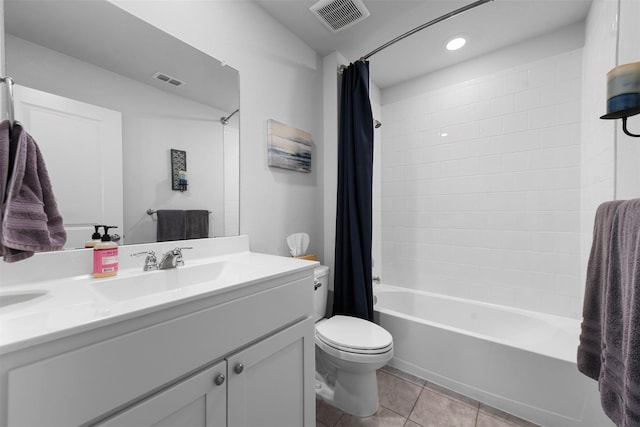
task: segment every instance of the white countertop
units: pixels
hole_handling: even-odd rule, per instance
[[[0,355],[34,345],[114,323],[198,299],[222,294],[272,278],[313,268],[318,263],[291,258],[249,252],[248,248],[234,253],[192,258],[185,252],[185,266],[167,270],[142,271],[143,260],[137,259],[135,267],[121,269],[117,276],[106,278],[94,278],[89,274],[58,277],[52,280],[41,280],[0,287],[0,294],[7,295],[36,291],[47,293],[27,301],[0,307]],[[129,252],[140,248],[131,248],[123,252]],[[207,251],[200,251],[200,255]]]

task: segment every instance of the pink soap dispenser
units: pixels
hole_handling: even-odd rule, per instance
[[[109,228],[118,228],[114,226],[103,226],[104,232],[100,242],[94,245],[93,258],[93,277],[100,278],[114,276],[117,274],[118,268],[118,245],[111,240],[111,236],[107,233]]]

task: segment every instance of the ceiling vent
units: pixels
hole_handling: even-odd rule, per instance
[[[352,26],[368,17],[370,13],[361,0],[321,0],[309,8],[325,26],[334,33]]]
[[[175,87],[180,87],[186,84],[186,83],[176,78],[170,76],[166,74],[158,72],[157,71],[154,75],[153,73],[153,78],[162,81]]]

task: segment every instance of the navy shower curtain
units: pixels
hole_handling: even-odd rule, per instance
[[[338,183],[335,251],[334,299],[333,314],[343,314],[373,320],[372,269],[372,187],[373,165],[373,119],[369,95],[369,63],[362,61],[358,61],[344,70],[342,78],[338,148]]]

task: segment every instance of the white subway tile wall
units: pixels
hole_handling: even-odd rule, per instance
[[[386,283],[566,316],[579,317],[582,297],[580,282],[580,120],[582,48],[451,86],[383,106],[381,193],[382,201],[382,267]]]

